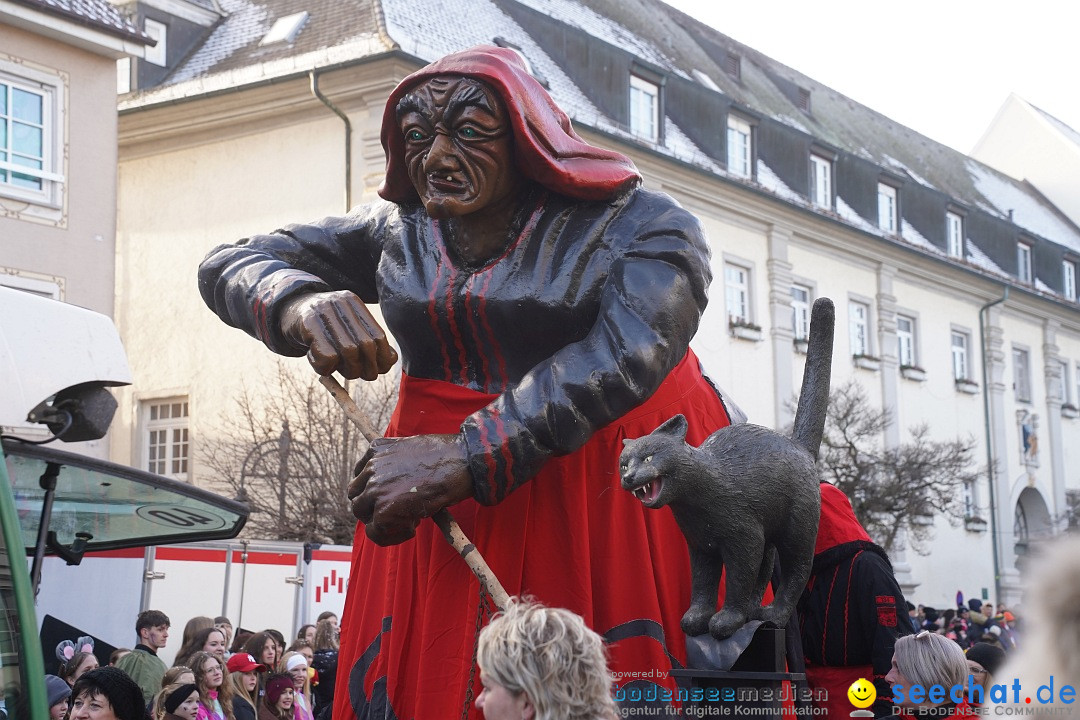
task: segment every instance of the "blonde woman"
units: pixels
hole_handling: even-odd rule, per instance
[[[259,674],[267,669],[256,661],[249,653],[237,653],[230,657],[226,664],[229,675],[227,681],[231,683],[234,692],[233,701],[234,716],[236,720],[255,720],[257,713]]]
[[[968,674],[968,666],[963,652],[957,642],[925,629],[916,634],[898,638],[895,644],[891,668],[885,679],[893,688],[894,704],[905,709],[906,713],[917,716],[929,716],[976,717],[965,696],[958,702],[952,697],[954,688],[964,689]],[[940,701],[936,702],[930,699],[933,686],[940,686],[943,690]],[[911,690],[914,685],[922,688],[913,700]]]
[[[288,652],[283,656],[280,670],[288,674],[293,681],[294,697],[294,714],[295,720],[313,720],[309,662],[305,655],[299,652]]]
[[[505,612],[498,613],[479,636],[477,658],[483,690],[475,701],[476,708],[483,710],[486,720],[613,720],[619,716],[611,694],[612,683],[602,638],[587,627],[581,617],[565,609],[545,607],[528,600],[511,601]]]

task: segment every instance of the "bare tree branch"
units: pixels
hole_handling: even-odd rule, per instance
[[[924,424],[910,429],[910,439],[894,448],[883,448],[883,432],[890,420],[890,410],[874,408],[860,385],[854,380],[832,390],[819,464],[823,478],[835,485],[850,498],[856,515],[875,541],[891,551],[902,529],[907,529],[917,550],[929,539],[931,528],[924,518],[942,516],[955,526],[964,518],[964,487],[979,477],[980,469],[973,467],[975,444],[974,438],[939,441],[932,439],[930,428]]]
[[[200,443],[201,481],[225,487],[251,504],[252,511],[246,531],[262,538],[351,545],[356,522],[345,495],[355,464],[367,450],[367,442],[352,426],[331,396],[307,368],[291,368],[279,361],[276,377],[253,388],[245,383],[233,410],[221,416],[217,433]],[[354,382],[349,391],[378,428],[385,429],[396,400],[399,379],[385,376],[374,382]]]

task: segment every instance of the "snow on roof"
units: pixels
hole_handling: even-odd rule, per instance
[[[935,246],[906,220],[901,220],[901,237],[907,242],[920,248],[940,255],[943,254],[940,249]]]
[[[559,18],[562,22],[585,31],[594,37],[617,47],[622,48],[646,61],[669,70],[688,80],[691,76],[679,69],[674,60],[646,39],[631,31],[611,18],[601,15],[577,0],[518,0],[519,3],[551,17]]]
[[[497,35],[516,45],[537,71],[545,76],[549,84],[549,91],[555,101],[573,119],[600,127],[611,124],[581,90],[520,25],[490,0],[473,0],[469,13],[462,12],[459,6],[446,4],[440,0],[409,0],[409,2],[383,2],[387,33],[404,51],[430,62],[450,53],[477,45],[492,45]]]
[[[923,186],[928,188],[935,189],[934,185],[918,174],[904,163],[886,154],[882,156],[882,162],[891,168],[907,175]]]
[[[781,123],[810,135],[813,134],[812,130],[807,127],[803,122],[793,116],[781,113],[773,115],[774,119]]]
[[[252,3],[247,0],[221,0],[222,9],[228,14],[228,20],[217,27],[187,64],[180,66],[169,79],[170,84],[180,83],[206,73],[224,59],[250,43],[252,37],[264,35],[270,25],[269,13],[265,5]]]
[[[1035,234],[1080,252],[1080,231],[1058,215],[1052,204],[1032,189],[923,136],[655,0],[464,0],[456,4],[438,0],[219,0],[226,17],[161,86],[121,98],[121,109],[128,110],[163,101],[193,96],[372,56],[396,48],[427,62],[474,45],[493,44],[497,36],[518,47],[546,83],[553,98],[574,121],[728,178],[722,158],[710,157],[667,117],[663,145],[646,143],[602,111],[554,58],[505,9],[520,5],[626,51],[666,73],[691,80],[704,92],[724,92],[741,105],[847,152],[869,160],[966,205],[1006,219],[1013,210],[1012,221]],[[258,43],[276,19],[303,10],[311,14],[294,47],[283,43],[259,48]],[[787,186],[768,166],[758,160],[756,181],[762,188],[801,207],[810,207],[807,199]],[[808,89],[815,97],[813,115],[804,115],[780,88],[788,83]],[[844,222],[880,236],[882,232],[838,197],[837,213]],[[911,245],[942,254],[907,222],[901,222],[901,237]],[[726,76],[720,63],[727,52],[743,57],[741,82]],[[1080,134],[1043,112],[1056,127],[1080,144]],[[76,4],[89,0],[19,0],[28,4]],[[381,10],[382,27],[374,10]]]
[[[856,212],[841,196],[837,195],[836,200],[836,210],[838,215],[845,221],[863,231],[877,235],[881,235],[882,231],[877,226],[872,224]]]
[[[802,196],[795,192],[784,183],[764,162],[759,159],[756,163],[757,182],[765,189],[775,194],[779,197],[795,202],[801,205],[806,205],[806,200]]]
[[[1009,273],[1006,272],[999,266],[974,243],[971,239],[966,239],[966,246],[968,253],[967,257],[968,261],[979,268],[1004,277],[1009,277]]]
[[[1049,207],[1034,196],[1026,187],[980,163],[969,159],[966,164],[976,188],[997,210],[1000,216],[1008,218],[1011,210],[1011,222],[1039,236],[1080,252],[1080,232],[1060,217]]]
[[[675,158],[718,174],[727,174],[727,170],[700,149],[670,118],[665,117],[665,145],[655,148],[660,152],[667,154]]]

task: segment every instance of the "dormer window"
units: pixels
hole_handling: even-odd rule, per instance
[[[1021,282],[1029,284],[1033,283],[1032,264],[1032,249],[1030,245],[1021,242],[1017,244],[1017,277]]]
[[[632,134],[651,142],[659,142],[660,110],[660,89],[659,85],[633,73],[630,77],[630,130]]]
[[[949,256],[954,258],[963,259],[964,255],[964,237],[963,218],[958,214],[950,211],[946,213],[946,238],[947,252]]]
[[[753,162],[752,127],[749,122],[737,116],[729,114],[727,122],[727,168],[730,173],[739,177],[750,178],[752,174]]]
[[[1062,263],[1063,279],[1063,295],[1070,301],[1076,302],[1077,298],[1077,287],[1076,283],[1077,275],[1077,266],[1075,262],[1071,260],[1064,260]]]
[[[822,208],[831,210],[833,206],[833,160],[813,152],[810,157],[811,174],[810,183],[810,199],[813,205]]]
[[[898,200],[898,192],[896,187],[879,181],[878,186],[878,227],[887,234],[892,235],[897,234],[899,225]]]
[[[148,18],[144,19],[144,32],[156,41],[155,46],[146,48],[144,58],[147,62],[163,67],[167,65],[167,33],[168,27],[164,23]]]

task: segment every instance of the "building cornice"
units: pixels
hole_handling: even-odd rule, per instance
[[[151,89],[121,97],[117,106],[121,115],[147,110],[163,105],[200,100],[244,92],[266,84],[283,82],[303,76],[314,70],[322,74],[339,68],[378,62],[383,56],[394,53],[376,33],[360,37],[349,43],[252,65]]]
[[[131,56],[136,57],[144,57],[146,44],[128,35],[114,34],[55,15],[43,12],[28,6],[17,4],[8,0],[0,0],[0,24],[6,24],[99,55],[115,59]]]
[[[311,94],[309,72],[274,78],[232,91],[130,108],[120,113],[118,129],[119,152],[121,161],[209,143],[312,120],[324,119],[326,107]],[[381,118],[381,106],[397,82],[416,69],[419,64],[390,53],[378,61],[363,60],[318,70],[320,90],[348,114],[363,111],[370,102],[377,99]]]

